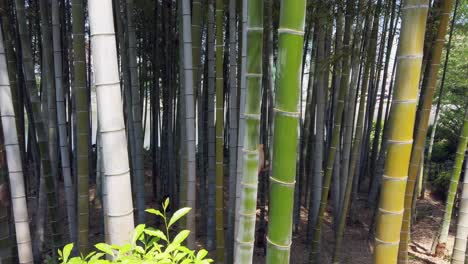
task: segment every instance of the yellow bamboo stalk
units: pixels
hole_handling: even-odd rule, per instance
[[[399,236],[403,218],[405,190],[412,145],[412,138],[417,101],[418,87],[422,61],[425,27],[427,16],[428,0],[409,0],[404,3],[402,10],[402,21],[397,61],[397,70],[395,82],[395,89],[389,119],[388,148],[384,171],[377,219],[374,254],[374,263],[397,263]]]
[[[408,182],[406,187],[404,208],[405,210],[402,225],[402,229],[400,233],[399,263],[408,263],[408,247],[410,239],[410,231],[413,196],[415,183],[421,163],[421,159],[425,141],[434,92],[435,90],[442,51],[444,45],[446,32],[452,6],[452,0],[447,0],[442,3],[440,18],[440,23],[437,31],[437,35],[430,54],[430,65],[427,66],[422,86],[421,105],[422,105],[416,127],[416,133],[414,137],[414,147],[412,148],[408,176]]]

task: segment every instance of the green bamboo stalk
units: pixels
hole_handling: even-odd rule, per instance
[[[408,182],[406,187],[405,206],[405,210],[400,238],[399,263],[408,263],[408,249],[410,238],[410,232],[412,209],[413,196],[415,187],[416,180],[421,163],[421,159],[424,148],[433,98],[438,76],[438,72],[442,51],[444,44],[452,6],[452,0],[445,0],[442,5],[442,11],[436,37],[430,54],[430,58],[426,66],[421,89],[421,99],[419,104],[420,110],[416,119],[416,131],[413,136],[414,140],[414,145],[411,152],[411,156],[408,174]]]
[[[293,215],[294,191],[296,171],[296,162],[298,138],[299,112],[299,100],[303,47],[306,4],[306,0],[282,0],[281,3],[278,33],[278,70],[275,103],[274,132],[273,139],[272,172],[270,179],[270,198],[269,225],[267,239],[267,250],[266,263],[270,264],[277,263],[289,263],[290,253]]]
[[[378,210],[375,239],[374,263],[396,263],[398,255],[399,233],[402,224],[406,184],[411,151],[418,90],[418,86],[422,63],[425,27],[428,7],[428,0],[412,0],[406,2],[402,8],[402,20],[400,38],[398,49],[397,68],[394,93],[389,118],[390,125],[388,131],[387,150]]]
[[[223,133],[224,127],[224,87],[223,80],[224,71],[223,67],[224,63],[224,49],[223,51],[224,44],[223,17],[224,0],[216,0],[215,20],[216,22],[216,44],[215,48],[216,60],[216,107],[215,111],[216,119],[216,166],[215,170],[216,176],[216,197],[215,201],[216,205],[216,249],[217,255],[216,260],[220,263],[224,262],[225,247],[224,244],[224,215],[223,211],[224,209],[223,204],[224,196],[223,194],[224,164],[223,158],[224,154],[224,145],[223,147],[224,139]]]
[[[447,72],[450,53],[453,34],[455,21],[456,21],[458,7],[460,1],[456,0],[450,30],[449,37],[447,45],[447,49],[445,55],[442,78],[441,77],[438,99],[435,112],[434,117],[431,134],[428,147],[426,160],[425,163],[423,175],[423,179],[421,193],[421,198],[424,198],[426,186],[426,182],[430,170],[432,153],[433,145],[438,123],[441,102],[445,85],[446,74]]]
[[[447,197],[444,215],[440,230],[440,235],[438,241],[438,247],[443,246],[447,243],[449,229],[451,221],[453,206],[460,176],[463,163],[467,146],[468,138],[468,106],[465,110],[465,115],[462,129],[460,135],[455,158],[455,161],[453,169]]]
[[[260,125],[261,90],[262,86],[262,61],[263,39],[263,0],[253,0],[248,2],[244,8],[247,8],[247,21],[246,34],[247,48],[246,69],[242,78],[246,78],[246,88],[244,112],[245,132],[243,140],[243,164],[241,184],[241,198],[239,206],[239,217],[235,247],[234,263],[252,263],[255,235],[255,229],[257,202],[258,180],[259,154],[258,147],[259,143]]]
[[[88,184],[89,180],[89,113],[88,92],[86,86],[86,70],[84,25],[84,5],[83,0],[72,0],[71,6],[72,18],[72,26],[73,72],[73,88],[75,92],[76,120],[76,148],[77,157],[76,164],[78,199],[78,216],[77,220],[78,232],[78,245],[81,252],[85,252],[88,248],[89,214],[89,188]]]

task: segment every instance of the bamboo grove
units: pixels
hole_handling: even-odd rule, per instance
[[[128,242],[136,225],[146,223],[162,224],[144,211],[149,208],[158,208],[167,197],[174,208],[191,207],[191,212],[176,227],[191,231],[185,245],[190,248],[206,248],[216,263],[410,263],[410,247],[419,217],[417,203],[430,193],[431,158],[438,125],[445,112],[457,109],[460,117],[454,121],[453,153],[443,206],[444,214],[437,222],[437,234],[427,252],[452,251],[448,246],[450,226],[456,228],[452,263],[465,263],[468,231],[466,152],[468,135],[468,89],[458,91],[457,101],[444,101],[444,93],[452,95],[450,88],[444,88],[455,26],[465,28],[453,41],[466,41],[466,2],[458,0],[51,0],[0,0],[0,263],[57,263],[57,250],[70,242],[76,245],[73,255],[90,252],[96,243],[122,244]],[[369,250],[361,257],[369,262],[353,258],[351,231],[362,235]]]

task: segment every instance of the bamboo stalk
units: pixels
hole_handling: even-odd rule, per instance
[[[421,163],[422,151],[423,153],[427,131],[434,93],[437,81],[439,66],[450,16],[450,11],[452,7],[452,0],[443,1],[440,22],[436,38],[430,56],[430,65],[426,65],[426,70],[423,81],[422,89],[421,109],[417,118],[416,131],[414,137],[414,145],[411,152],[411,156],[408,174],[408,181],[405,194],[405,210],[400,238],[399,263],[408,263],[408,249],[410,238],[410,230],[414,189],[416,180]]]
[[[239,207],[239,219],[235,244],[235,248],[234,263],[252,263],[255,235],[255,229],[257,202],[258,181],[259,153],[260,114],[262,81],[262,61],[263,39],[263,0],[256,0],[250,1],[243,7],[247,9],[247,25],[246,29],[247,57],[245,75],[241,78],[246,78],[246,88],[244,112],[245,132],[243,140],[243,161],[242,176],[240,188],[241,195]]]
[[[0,29],[0,119],[2,124],[4,139],[4,144],[7,161],[14,221],[15,227],[19,261],[20,264],[33,263],[33,257],[30,232],[29,227],[29,220],[26,201],[26,194],[25,189],[21,155],[18,140],[14,108],[8,74],[4,45],[3,34]]]
[[[275,102],[274,133],[273,138],[272,173],[270,179],[270,198],[269,225],[267,239],[267,250],[266,263],[270,264],[277,263],[289,263],[290,253],[293,215],[293,208],[297,149],[298,139],[299,111],[298,107],[299,101],[303,46],[305,20],[306,0],[282,0],[281,4],[278,34],[278,70]]]
[[[375,240],[374,263],[396,263],[398,254],[399,234],[403,220],[405,190],[411,149],[413,142],[412,138],[417,100],[419,78],[421,70],[423,51],[425,27],[427,17],[428,1],[424,0],[412,0],[406,2],[402,9],[402,21],[397,61],[397,69],[394,93],[389,118],[390,125],[388,133],[388,148],[383,177],[377,220]]]
[[[224,71],[223,67],[224,63],[224,37],[223,24],[224,0],[216,0],[215,18],[216,26],[216,43],[215,47],[216,59],[216,107],[215,111],[216,121],[216,165],[215,169],[216,177],[216,197],[215,201],[216,207],[216,256],[217,263],[223,263],[224,261],[225,248],[224,243],[224,197],[223,193],[224,171],[224,136],[223,132],[224,128],[224,87],[223,80]]]
[[[102,143],[102,153],[108,202],[107,206],[109,239],[110,244],[122,245],[129,241],[134,226],[132,197],[129,170],[129,162],[123,115],[122,102],[118,69],[113,17],[111,0],[89,0],[89,14],[91,34],[92,54],[97,94],[98,118]]]

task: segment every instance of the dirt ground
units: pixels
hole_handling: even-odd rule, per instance
[[[443,216],[444,203],[427,193],[425,200],[417,200],[416,211],[416,217],[412,232],[412,241],[410,245],[409,257],[411,264],[439,264],[450,263],[450,258],[446,255],[444,259],[432,256],[429,252],[433,239],[437,232]],[[346,227],[342,253],[342,263],[349,263],[372,264],[373,239],[369,239],[369,227],[371,216],[370,210],[366,206],[366,202],[364,196],[356,201],[357,203],[358,221],[350,223],[349,217]],[[308,213],[306,209],[302,208],[301,215],[301,219],[298,231],[293,233],[293,242],[291,252],[291,263],[296,264],[308,263],[310,248],[310,243],[306,242],[307,215]],[[94,185],[90,190],[90,198],[91,202],[90,211],[90,243],[95,244],[104,240],[102,215],[100,203],[95,200]],[[326,214],[322,236],[322,249],[321,253],[322,263],[326,264],[331,263],[335,240],[332,225],[331,210],[327,210]],[[454,240],[455,222],[453,219],[446,251],[447,253],[452,251]],[[254,263],[264,263],[264,248],[255,247]],[[146,207],[159,208],[158,202],[147,197],[150,202]],[[148,217],[147,221],[150,226],[160,227],[153,217]],[[200,247],[204,247],[205,236],[197,236],[197,242]],[[62,226],[63,230],[63,234],[66,234],[66,226]],[[211,251],[210,256],[215,258],[215,252]],[[65,211],[60,214],[65,217]],[[152,193],[148,187],[148,194]],[[46,253],[48,256],[51,252]]]
[[[454,240],[454,234],[455,230],[451,227],[446,250],[446,256],[444,259],[432,256],[429,252],[434,238],[438,230],[439,223],[442,221],[444,205],[432,197],[428,193],[425,199],[417,201],[416,209],[417,213],[412,232],[412,241],[410,245],[409,256],[409,263],[414,264],[440,264],[451,263],[447,253],[452,251]],[[343,263],[356,264],[371,264],[372,260],[373,244],[369,237],[370,210],[365,206],[365,199],[357,200],[358,204],[359,220],[353,223],[349,223],[349,217],[345,231],[343,247],[341,259]],[[307,210],[301,211],[301,223],[299,229],[293,236],[293,241],[291,253],[291,263],[296,264],[308,263],[310,244],[305,242],[306,225]],[[322,263],[332,263],[332,258],[334,247],[334,235],[332,227],[331,211],[329,210],[326,215],[326,220],[324,223],[324,231],[322,235],[322,253],[321,255]],[[256,248],[255,252],[254,263],[264,263],[263,249]],[[455,226],[454,220],[451,226]]]

